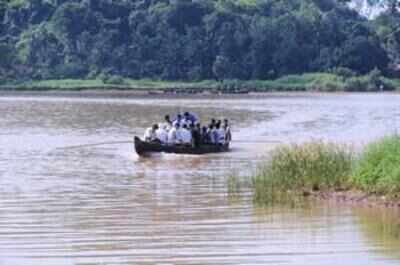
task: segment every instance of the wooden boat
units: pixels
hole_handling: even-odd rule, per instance
[[[183,145],[163,145],[159,143],[155,143],[142,141],[139,137],[135,136],[134,139],[134,143],[136,152],[139,156],[144,155],[151,153],[162,152],[166,153],[185,154],[200,155],[204,154],[213,153],[225,152],[229,151],[229,145],[217,145],[205,144],[198,147],[187,146]]]

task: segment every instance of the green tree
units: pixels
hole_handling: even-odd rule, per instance
[[[346,0],[293,0],[283,1],[261,0],[219,1],[154,0],[122,1],[100,0],[23,0],[7,2],[0,1],[0,41],[3,50],[11,48],[13,56],[1,55],[0,71],[30,78],[56,78],[70,76],[79,78],[94,77],[101,73],[117,76],[137,78],[152,78],[173,80],[230,79],[264,79],[313,71],[324,72],[343,67],[352,72],[367,73],[376,68],[386,75],[388,63],[394,65],[400,62],[400,14],[396,11],[398,0],[375,0],[374,4],[384,3],[388,10],[372,20],[367,20],[347,6]]]
[[[229,61],[226,57],[219,55],[215,58],[215,61],[212,68],[215,78],[219,81],[221,81],[228,77],[230,74],[231,69],[231,65]]]

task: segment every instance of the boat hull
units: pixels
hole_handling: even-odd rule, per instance
[[[198,147],[194,147],[181,145],[172,145],[174,146],[167,145],[163,145],[159,143],[151,143],[142,141],[139,137],[135,136],[134,141],[135,148],[136,152],[139,156],[144,155],[151,153],[167,153],[184,154],[199,155],[211,153],[216,153],[225,152],[229,151],[229,145],[202,145]]]

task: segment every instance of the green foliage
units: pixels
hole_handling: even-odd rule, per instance
[[[400,10],[400,1],[398,0],[367,0],[368,4],[372,6],[377,6],[384,7],[389,13],[393,14],[397,14]]]
[[[226,57],[222,56],[217,56],[213,65],[213,67],[212,69],[214,74],[218,80],[222,80],[229,76],[230,72],[230,69],[231,65],[229,61]]]
[[[370,23],[349,8],[335,0],[314,1],[308,0],[274,1],[240,0],[169,1],[163,0],[144,1],[72,0],[53,1],[47,0],[14,0],[0,6],[0,34],[2,42],[16,50],[17,59],[12,59],[7,67],[0,64],[0,70],[5,69],[16,78],[22,76],[33,79],[87,78],[99,73],[137,79],[149,78],[153,79],[193,81],[197,80],[226,79],[248,80],[255,79],[273,79],[288,75],[299,75],[309,72],[327,72],[335,68],[345,68],[357,74],[366,74],[375,68],[386,73],[389,57],[394,63],[399,53],[398,47],[385,40],[382,34],[397,24],[381,18],[379,23]],[[311,90],[320,85],[328,90],[342,89],[337,80],[315,82]],[[281,81],[282,85],[298,82],[294,80]],[[304,85],[289,87],[294,90],[303,89]],[[400,37],[394,34],[392,40]]]
[[[349,78],[354,77],[357,75],[356,72],[348,68],[344,67],[336,67],[330,71],[331,73],[342,77],[345,79]]]
[[[376,68],[371,71],[371,72],[364,76],[362,76],[347,78],[344,85],[346,91],[374,91],[393,90],[393,87],[391,83],[385,82],[380,71]]]
[[[122,77],[118,75],[112,75],[110,76],[104,76],[106,77],[102,79],[105,84],[107,84],[122,85],[127,84],[126,83],[123,77]]]
[[[23,6],[27,4],[29,2],[25,0],[10,0],[12,1],[8,1],[8,6],[11,8],[18,8]]]
[[[353,156],[348,147],[334,144],[316,141],[299,145],[286,145],[276,148],[272,153],[270,159],[262,164],[253,179],[253,183],[255,200],[260,203],[270,203],[283,202],[301,194],[312,190],[329,189],[342,189],[348,185],[348,176],[350,175]]]
[[[383,194],[391,196],[400,195],[400,135],[394,135],[385,137],[367,145],[356,159],[350,147],[317,141],[296,145],[284,145],[277,148],[271,153],[269,160],[262,163],[253,178],[254,200],[258,203],[264,204],[301,202],[303,195],[308,194],[312,191],[327,190],[357,189],[371,193]]]
[[[9,46],[4,44],[0,44],[0,66],[8,66],[13,63],[14,57],[14,52],[12,48],[12,47]]]
[[[388,66],[390,71],[394,65],[395,66],[400,63],[400,33],[399,29],[400,21],[400,16],[399,12],[395,12],[391,11],[388,11],[381,14],[375,19],[371,23],[373,27],[380,39],[381,44],[384,48],[390,59],[391,65],[392,66]],[[397,73],[391,73],[389,70],[389,74],[399,74]],[[399,4],[400,2],[396,0]]]
[[[400,192],[400,136],[396,135],[394,136],[386,137],[368,145],[357,162],[352,176],[352,180],[357,186],[370,192],[387,193],[391,194]]]
[[[94,80],[100,81],[102,87],[110,87],[110,85],[117,85],[122,88],[141,89],[176,89],[180,91],[192,91],[195,89],[200,92],[204,90],[217,91],[225,93],[243,93],[251,91],[259,92],[280,91],[319,91],[323,92],[342,91],[366,91],[370,83],[368,75],[364,76],[360,76],[344,79],[340,76],[327,73],[312,73],[300,75],[292,75],[273,80],[248,80],[226,79],[221,82],[214,80],[192,81],[181,81],[141,79],[131,79],[109,73],[93,71],[87,74],[88,78],[84,79],[75,78],[87,69],[80,63],[71,62],[56,67],[51,71],[58,77],[57,81],[45,76],[46,70],[33,81],[26,82],[30,78],[24,78],[14,79],[10,77],[8,72],[3,78],[3,88],[13,84],[17,87],[20,86],[24,89],[36,89],[41,85],[53,84],[48,88],[67,89],[72,89],[71,85],[76,83],[79,87],[92,88],[98,88],[100,84],[91,82]],[[380,77],[384,90],[394,90],[400,88],[400,79],[392,79]],[[48,83],[38,80],[50,79]],[[72,77],[75,79],[67,79]],[[375,90],[378,88],[373,86]],[[12,82],[5,82],[11,80]]]

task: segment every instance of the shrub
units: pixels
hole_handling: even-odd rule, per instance
[[[342,91],[345,89],[343,83],[339,81],[327,80],[316,80],[307,86],[307,90],[320,91],[327,92]]]
[[[396,88],[400,85],[395,82],[398,80],[394,80],[387,78],[382,78],[383,89],[386,91],[391,91],[396,90]]]
[[[111,75],[113,76],[109,76],[104,82],[104,83],[109,84],[122,85],[126,84],[126,83],[123,77],[122,77],[118,75]]]
[[[338,67],[334,68],[330,71],[331,73],[342,77],[346,79],[348,78],[357,76],[357,73],[354,71],[348,68],[344,67]]]
[[[352,175],[352,179],[355,185],[360,188],[370,192],[387,193],[400,193],[400,136],[396,135],[394,136],[389,136],[368,145],[362,154],[356,164]]]
[[[344,89],[347,91],[366,91],[368,86],[368,80],[367,82],[366,78],[358,77],[351,77],[353,78],[348,78],[345,82]]]
[[[319,141],[315,141],[299,145],[286,145],[279,147],[273,151],[269,160],[261,165],[253,178],[254,195],[256,202],[265,203],[283,202],[300,193],[323,189],[341,189],[347,187],[349,177],[351,172],[352,156],[352,152],[348,147]]]

